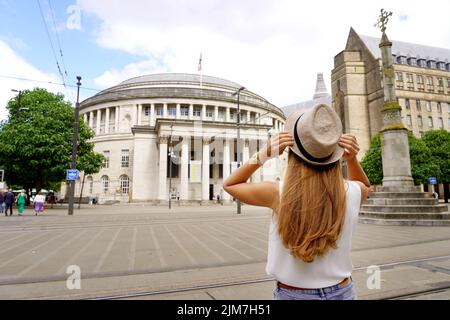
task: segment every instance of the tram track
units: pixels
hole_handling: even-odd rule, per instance
[[[247,285],[270,282],[276,281],[274,277],[262,277],[256,279],[236,281],[232,281],[220,283],[213,283],[205,285],[192,286],[163,290],[144,291],[125,294],[121,294],[88,298],[88,300],[116,300],[140,298],[153,296],[154,297],[170,294],[185,293],[211,289],[217,289],[236,286]],[[439,292],[444,292],[450,289],[450,285],[449,284],[435,288],[415,291],[415,292],[405,294],[382,297],[383,300],[387,299],[398,300],[407,298],[420,296],[426,294],[431,294]],[[406,265],[414,265],[418,263],[450,259],[450,255],[443,256],[439,256],[419,259],[401,261],[382,264],[376,264],[381,270],[395,266]],[[357,267],[352,270],[357,271],[366,270],[373,265],[368,266]]]

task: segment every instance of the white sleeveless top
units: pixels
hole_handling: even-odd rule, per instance
[[[278,281],[291,286],[305,288],[322,288],[338,284],[344,279],[351,276],[353,266],[351,259],[351,239],[357,223],[361,200],[361,190],[359,184],[353,181],[345,181],[347,191],[345,217],[341,233],[337,241],[337,249],[330,248],[324,256],[316,256],[313,262],[307,263],[291,255],[288,249],[285,248],[279,237],[278,228],[275,215],[273,215],[269,230],[269,235],[268,258],[266,268],[267,274],[274,276]]]

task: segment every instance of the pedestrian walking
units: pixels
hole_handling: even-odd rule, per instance
[[[220,197],[219,193],[216,197],[217,199],[217,203],[221,204],[221,203],[220,199],[221,201]]]
[[[272,209],[272,217],[269,230],[268,258],[265,271],[277,280],[273,293],[273,300],[349,300],[356,299],[356,293],[352,279],[351,238],[357,223],[360,205],[368,196],[370,183],[357,159],[359,148],[356,138],[350,134],[342,134],[342,122],[333,109],[327,105],[319,104],[304,112],[298,111],[291,114],[286,121],[285,131],[274,134],[269,140],[266,146],[258,152],[245,164],[228,177],[224,183],[224,190],[241,202]],[[288,160],[282,186],[275,182],[248,183],[248,178],[268,160],[280,155],[286,151]],[[341,165],[342,158],[347,161],[348,180],[344,180]]]
[[[35,214],[36,216],[43,211],[44,207],[45,200],[45,196],[42,195],[40,191],[39,191],[34,198],[34,204]]]
[[[18,215],[21,216],[23,215],[24,210],[26,202],[26,197],[25,190],[21,190],[20,194],[18,196],[16,201],[18,208]]]
[[[5,194],[2,189],[1,191],[0,189],[0,213],[4,213],[5,207]]]
[[[5,216],[9,215],[8,214],[8,208],[10,211],[10,215],[11,217],[13,213],[13,209],[12,208],[15,201],[15,196],[11,189],[9,189],[7,193],[5,195],[5,201],[4,199],[5,207]]]

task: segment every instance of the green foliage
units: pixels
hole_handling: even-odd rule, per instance
[[[382,183],[383,173],[382,168],[381,145],[381,138],[379,133],[374,136],[371,142],[370,148],[369,149],[361,161],[361,165],[365,172],[369,180],[372,185],[378,185]]]
[[[425,138],[421,139],[417,138],[409,131],[408,136],[411,164],[411,173],[415,184],[428,183],[428,178],[432,176],[441,176],[437,173],[441,172],[439,163],[448,163],[449,156],[446,158],[440,158],[445,156],[445,150],[441,150],[441,152],[436,152],[437,143],[435,147],[431,142],[427,144]],[[383,173],[381,151],[381,139],[380,134],[376,134],[371,142],[371,146],[361,161],[361,165],[366,173],[372,185],[382,184]],[[430,134],[429,141],[435,141],[434,136],[434,134]],[[442,140],[442,136],[441,135],[437,141]],[[449,147],[447,147],[446,152],[450,152]]]
[[[7,108],[9,112],[9,117],[7,121],[0,124],[0,162],[5,169],[5,177],[8,185],[19,185],[26,189],[33,188],[52,188],[65,179],[65,171],[70,167],[72,147],[74,114],[74,110],[69,102],[64,101],[63,95],[51,93],[44,89],[38,88],[22,92],[20,103],[22,109],[18,113],[18,96],[8,102]],[[92,131],[80,117],[78,136],[78,156],[81,164],[80,169],[85,168],[89,170],[98,172],[100,168],[98,164],[102,155],[96,155],[93,151],[93,144],[88,142],[94,135]]]
[[[422,138],[423,141],[427,146],[430,150],[431,154],[429,160],[436,164],[438,168],[433,175],[434,177],[435,175],[439,183],[450,183],[450,132],[440,129],[442,130],[435,130],[426,132]]]

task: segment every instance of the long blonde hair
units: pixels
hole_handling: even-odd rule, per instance
[[[344,220],[346,204],[346,194],[340,161],[323,167],[309,165],[293,153],[289,151],[287,169],[279,206],[275,212],[277,218],[279,235],[285,247],[290,250],[291,255],[308,263],[314,261],[315,256],[322,256],[331,248],[336,248],[336,243],[341,232]]]

